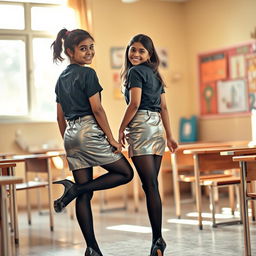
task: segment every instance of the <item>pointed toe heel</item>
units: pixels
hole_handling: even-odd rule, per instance
[[[100,254],[90,247],[87,247],[85,254],[85,256],[102,256],[102,254]]]
[[[75,183],[69,180],[65,179],[65,180],[54,181],[53,184],[60,184],[64,186],[64,192],[62,196],[58,199],[54,201],[54,208],[55,212],[59,213],[63,211],[64,209],[68,204],[70,202],[75,198],[75,196],[71,191],[72,187],[76,184]]]
[[[151,252],[150,256],[164,256],[164,251],[166,247],[166,244],[163,238],[159,237],[161,238],[158,238],[154,244],[153,244],[151,248]]]

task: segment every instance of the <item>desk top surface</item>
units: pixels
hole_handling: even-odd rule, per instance
[[[226,147],[220,147],[208,148],[192,149],[188,149],[183,151],[184,154],[210,154],[214,153],[217,154],[223,152],[236,152],[234,151],[247,152],[245,151],[255,152],[256,154],[256,147],[251,147],[253,148],[246,146],[237,146],[239,147],[233,146],[230,146]],[[230,154],[224,154],[227,155],[232,155]]]
[[[234,162],[235,161],[255,161],[256,159],[256,155],[249,155],[245,156],[235,156],[232,158]]]
[[[0,161],[0,168],[4,168],[15,167],[16,165],[16,163],[6,162],[8,163],[1,163]]]
[[[12,158],[4,159],[0,159],[0,163],[6,163],[11,162],[9,163],[19,162],[23,162],[27,160],[38,159],[36,160],[43,159],[48,159],[53,157],[64,156],[65,156],[65,152],[49,152],[45,154],[35,154],[17,155],[13,155]]]
[[[23,182],[23,178],[14,176],[0,176],[0,185],[14,184],[21,183]]]

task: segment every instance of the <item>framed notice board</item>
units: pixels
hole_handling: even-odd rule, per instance
[[[218,50],[198,55],[199,77],[200,111],[201,116],[209,117],[211,116],[230,115],[242,113],[247,113],[252,109],[256,109],[256,43],[253,41],[241,45]]]

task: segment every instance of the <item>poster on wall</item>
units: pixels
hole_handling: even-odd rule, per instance
[[[219,81],[217,84],[218,96],[217,94],[218,104],[218,112],[221,113],[229,113],[244,112],[248,111],[248,92],[245,80],[231,80],[229,81]]]
[[[168,60],[168,53],[167,49],[163,48],[157,48],[156,50],[159,58],[160,64],[159,62],[159,67],[165,69],[167,69],[169,65]]]
[[[200,91],[200,95],[201,103],[200,101],[201,109],[201,113],[202,115],[207,114],[217,114],[217,100],[216,83],[214,82],[210,82],[201,86]]]
[[[217,53],[219,54],[208,55],[210,56],[202,57],[200,60],[200,79],[203,84],[214,81],[222,79],[225,79],[227,76],[227,70],[226,57],[224,53]]]
[[[230,78],[233,79],[244,78],[246,74],[245,56],[243,55],[233,55],[235,56],[230,56]]]
[[[243,43],[236,46],[229,47],[206,53],[200,54],[198,56],[199,80],[200,104],[200,110],[201,116],[207,117],[222,116],[238,114],[247,114],[251,110],[256,108],[256,52],[255,41],[250,41],[252,42]]]
[[[256,54],[251,54],[246,56],[247,72],[248,82],[249,92],[251,93],[255,93],[256,91]]]
[[[123,47],[111,47],[110,52],[111,68],[114,69],[120,69],[122,67],[124,59],[125,48]]]
[[[114,72],[112,77],[113,81],[113,95],[115,99],[123,99],[123,95],[121,91],[121,81],[119,72]]]

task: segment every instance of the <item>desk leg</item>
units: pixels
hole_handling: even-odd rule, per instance
[[[19,239],[18,216],[17,196],[16,193],[16,185],[14,184],[10,186],[10,190],[11,194],[10,193],[11,201],[10,199],[11,203],[10,207],[12,214],[12,219],[14,232],[14,236],[15,244],[19,244]],[[12,166],[10,169],[10,175],[15,176],[15,170]]]
[[[27,208],[27,212],[28,224],[31,225],[31,207],[30,200],[29,189],[27,189],[25,190],[26,194],[26,198]],[[29,162],[25,161],[25,170],[26,168],[25,175],[25,181],[27,184],[28,180],[28,171],[27,173],[28,167],[28,163]]]
[[[244,240],[245,252],[245,256],[251,256],[250,234],[249,227],[248,208],[248,202],[246,198],[247,196],[247,186],[246,181],[247,163],[243,161],[241,163],[240,161],[241,174],[240,172],[241,178],[241,198],[242,216],[244,231]]]
[[[196,154],[193,155],[194,163],[194,167],[195,185],[196,200],[198,216],[198,221],[199,229],[201,230],[203,229],[202,222],[202,198],[201,194],[200,179],[200,172],[198,159],[198,155]]]
[[[52,231],[54,230],[54,226],[53,211],[53,204],[52,187],[52,176],[50,164],[50,159],[47,159],[47,163],[48,179],[48,194],[49,206],[49,210],[50,226],[50,230]]]
[[[171,156],[171,163],[173,175],[173,181],[174,191],[174,195],[176,211],[176,217],[180,219],[181,217],[181,209],[180,192],[180,188],[179,184],[178,173],[177,158],[175,153],[172,153]]]
[[[0,255],[9,256],[11,255],[9,245],[9,231],[8,226],[7,207],[7,201],[6,190],[5,185],[4,185],[0,187],[1,209],[1,245],[2,253],[4,253]]]

